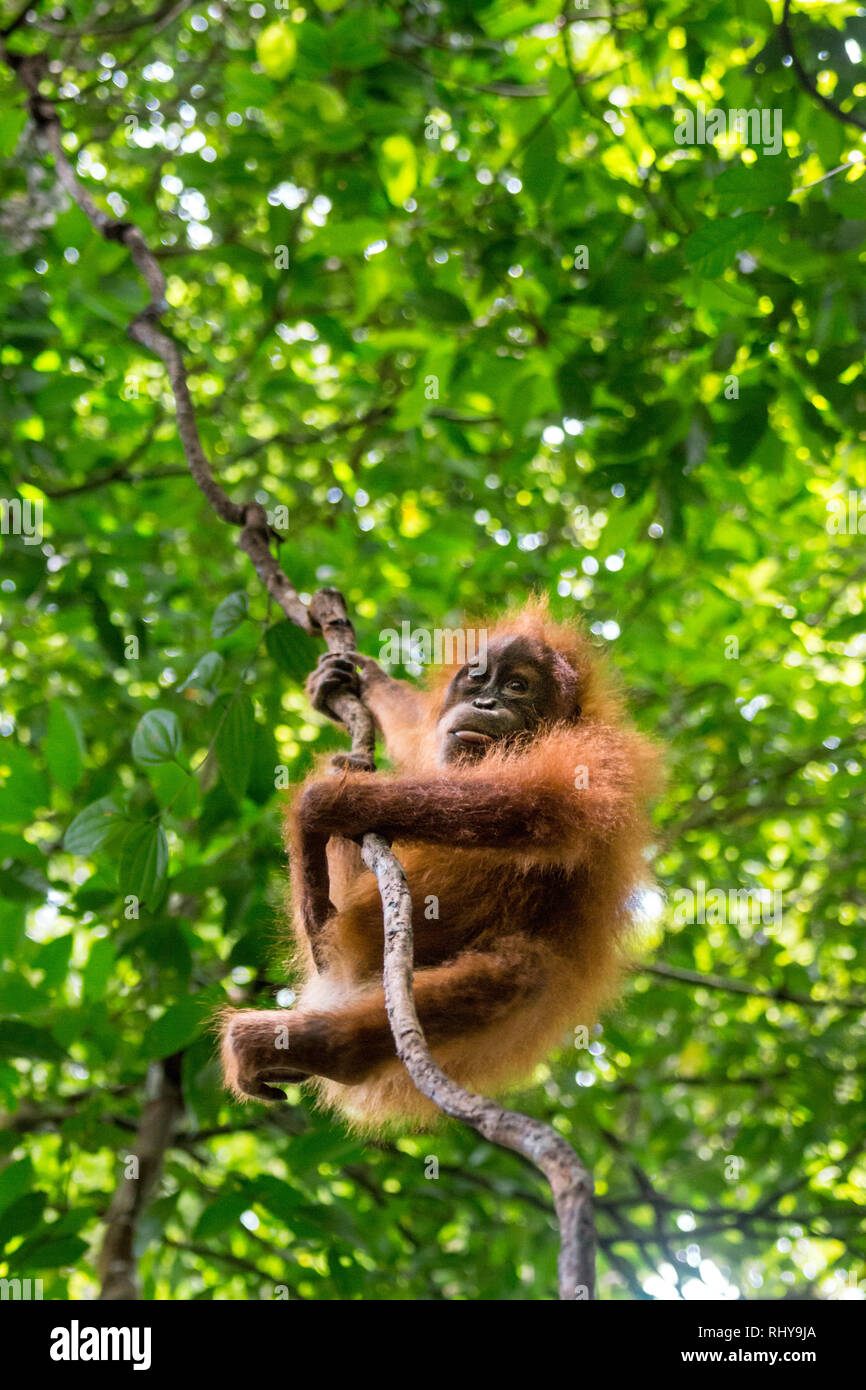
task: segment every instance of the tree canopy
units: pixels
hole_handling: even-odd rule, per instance
[[[657,812],[659,892],[643,900],[640,954],[624,999],[591,1038],[570,1040],[510,1102],[569,1137],[595,1176],[602,1298],[842,1296],[866,1276],[866,1168],[862,1119],[866,1030],[863,851],[866,468],[862,336],[866,324],[865,13],[856,4],[644,0],[640,3],[311,0],[305,4],[68,4],[4,9],[2,270],[0,684],[0,1247],[8,1274],[42,1276],[47,1297],[93,1297],[104,1222],[123,1200],[126,1167],[156,1097],[182,1099],[157,1182],[135,1219],[135,1265],[145,1299],[533,1299],[553,1296],[557,1244],[545,1186],[520,1161],[461,1129],[371,1143],[348,1134],[293,1091],[285,1108],[237,1107],[222,1091],[209,1021],[222,1001],[290,999],[277,938],[284,888],[280,790],[346,739],[310,708],[302,689],[318,646],[275,612],[246,557],[194,485],[181,449],[166,368],[126,332],[149,298],[125,245],[101,237],[62,187],[26,104],[21,62],[39,54],[38,90],[61,120],[63,148],[99,209],[139,227],[168,279],[165,324],[183,347],[204,450],[231,497],[262,502],[280,535],[280,561],[302,596],[330,583],[344,591],[363,651],[378,656],[385,631],[454,625],[543,591],[559,615],[582,614],[622,675],[637,722],[669,749],[669,783]],[[780,149],[731,123],[697,143],[712,111],[774,116]],[[742,907],[759,890],[776,904],[772,922]],[[410,650],[397,674],[421,674]]]

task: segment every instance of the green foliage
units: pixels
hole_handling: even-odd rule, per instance
[[[623,674],[638,721],[671,749],[671,778],[658,814],[659,913],[648,922],[642,957],[686,978],[640,970],[588,1048],[567,1044],[513,1101],[572,1139],[597,1180],[602,1295],[635,1299],[706,1279],[757,1297],[835,1293],[864,1274],[866,1190],[862,1137],[866,972],[863,953],[863,531],[848,494],[863,486],[866,189],[859,132],[809,96],[783,58],[778,4],[672,0],[568,12],[558,3],[409,6],[323,0],[286,14],[233,3],[130,29],[81,0],[68,0],[62,21],[21,24],[7,42],[20,53],[47,51],[46,94],[59,96],[65,146],[96,204],[139,225],[169,278],[166,326],[184,346],[203,447],[232,498],[288,510],[279,556],[301,594],[332,583],[345,592],[363,650],[376,656],[384,628],[449,626],[542,589],[560,614],[582,613]],[[268,1003],[287,981],[275,930],[285,886],[277,779],[296,782],[341,739],[308,705],[301,688],[318,646],[279,618],[228,527],[217,520],[184,468],[165,369],[125,334],[147,294],[122,244],[102,239],[63,194],[25,124],[20,86],[3,70],[3,160],[0,498],[42,505],[40,535],[3,523],[0,539],[0,1106],[0,1240],[10,1276],[36,1271],[48,1297],[95,1295],[99,1224],[123,1171],[156,1068],[178,1064],[186,1111],[138,1235],[143,1297],[359,1299],[533,1299],[553,1296],[556,1252],[545,1187],[511,1156],[460,1130],[369,1145],[346,1136],[291,1089],[288,1107],[235,1106],[221,1089],[210,1023],[221,1003]],[[853,2],[793,7],[792,29],[803,64],[840,109],[862,109],[866,21]],[[783,147],[677,143],[676,113],[699,105],[781,112]],[[676,893],[698,885],[781,893],[782,922],[679,920]],[[154,0],[133,0],[120,18],[145,21]],[[846,528],[827,525],[837,502],[848,506]]]
[[[153,710],[144,715],[133,734],[132,745],[132,754],[136,762],[142,765],[160,764],[177,759],[181,745],[181,736],[177,716],[170,710]]]
[[[233,632],[246,617],[248,609],[248,601],[247,594],[241,590],[228,595],[217,607],[214,613],[211,624],[211,634],[216,639],[224,637]]]
[[[131,896],[142,899],[147,907],[153,907],[159,903],[166,882],[169,854],[165,832],[162,827],[151,823],[133,825],[121,846],[118,873],[118,887],[123,896]]]

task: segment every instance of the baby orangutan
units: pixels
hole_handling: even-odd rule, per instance
[[[231,1011],[223,1020],[222,1053],[227,1084],[240,1096],[279,1100],[278,1084],[311,1080],[323,1102],[368,1130],[389,1121],[418,1125],[432,1120],[436,1109],[417,1091],[397,1057],[383,1002],[383,907],[375,880],[360,861],[359,839],[371,830],[389,839],[405,870],[413,901],[415,996],[420,1021],[436,1062],[459,1084],[487,1094],[524,1077],[577,1024],[590,1026],[617,986],[624,960],[622,948],[637,890],[646,877],[643,851],[649,839],[645,803],[654,780],[656,756],[649,742],[626,726],[597,654],[579,626],[554,624],[542,603],[534,600],[490,629],[485,664],[443,669],[426,694],[385,674],[372,659],[325,654],[307,688],[321,711],[335,692],[360,692],[380,727],[396,773],[351,772],[307,782],[291,816],[291,857],[299,963],[305,984],[293,1010]]]

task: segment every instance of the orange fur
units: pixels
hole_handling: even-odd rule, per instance
[[[656,780],[658,758],[652,744],[625,725],[620,697],[581,626],[553,622],[542,600],[533,600],[489,628],[489,641],[522,634],[561,654],[577,677],[578,721],[564,719],[508,747],[496,744],[472,765],[443,768],[437,764],[435,730],[442,693],[457,668],[436,671],[423,694],[401,683],[372,680],[365,692],[396,765],[393,774],[377,774],[382,786],[406,787],[416,809],[436,806],[438,786],[450,788],[454,829],[452,843],[426,843],[422,831],[394,842],[412,893],[418,1008],[436,1060],[459,1084],[489,1093],[528,1076],[536,1064],[577,1024],[591,1025],[616,991],[625,961],[624,948],[636,893],[648,876],[644,853],[650,834],[644,806]],[[329,1031],[346,1055],[346,1079],[312,1078],[320,1101],[360,1128],[431,1124],[439,1113],[416,1089],[397,1058],[381,1052],[383,933],[380,895],[353,842],[333,836],[328,847],[331,899],[336,909],[323,928],[325,968],[317,972],[296,903],[297,964],[305,981],[298,1004],[285,1018]],[[492,779],[505,797],[533,805],[532,822],[495,849],[461,845],[461,827],[471,823],[480,788],[489,787]],[[353,786],[370,788],[370,774],[350,773],[331,781],[335,801],[350,799]],[[296,854],[299,830],[296,802],[287,824]],[[365,1038],[375,1033],[378,1050],[364,1057]],[[431,898],[438,902],[438,917],[424,915]],[[230,1056],[225,1067],[231,1083],[237,1065]],[[261,1034],[263,1014],[247,1014]]]

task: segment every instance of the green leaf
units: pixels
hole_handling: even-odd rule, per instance
[[[236,629],[246,618],[248,610],[248,598],[245,591],[235,591],[226,597],[217,607],[213,615],[211,625],[211,633],[214,638],[220,638],[226,636]]]
[[[249,1208],[254,1199],[249,1193],[229,1193],[207,1206],[199,1217],[193,1233],[195,1239],[207,1239],[220,1234],[230,1226],[234,1225],[242,1213]]]
[[[176,819],[185,819],[193,815],[199,799],[199,786],[196,778],[177,763],[163,763],[148,769],[148,778],[161,808],[169,810]]]
[[[82,777],[84,745],[77,719],[65,704],[56,701],[51,704],[48,721],[48,731],[42,745],[49,769],[55,781],[67,792],[73,791]]]
[[[192,997],[173,1004],[146,1029],[142,1044],[143,1056],[150,1059],[163,1058],[183,1049],[197,1036],[202,1025],[202,1007]]]
[[[380,149],[379,162],[379,171],[390,202],[396,206],[402,206],[412,195],[417,185],[417,158],[415,146],[405,135],[397,134],[388,137],[384,140]]]
[[[262,74],[251,71],[248,63],[241,61],[230,61],[224,69],[224,78],[227,86],[231,89],[234,99],[246,105],[262,105],[273,99],[278,89],[275,83]]]
[[[734,467],[740,467],[751,457],[767,428],[769,417],[768,409],[769,393],[761,386],[742,389],[739,400],[729,402],[729,417],[725,433],[728,441],[728,461]]]
[[[40,990],[21,977],[11,973],[2,973],[0,977],[0,1011],[4,1014],[21,1014],[35,1011],[43,1007],[46,1002]]]
[[[219,652],[207,652],[199,659],[189,676],[177,689],[181,692],[188,689],[215,690],[218,683],[224,667],[224,659]]]
[[[0,1217],[0,1248],[5,1247],[13,1238],[26,1234],[40,1224],[43,1212],[47,1202],[46,1193],[39,1191],[25,1193],[10,1203]]]
[[[267,651],[277,666],[299,683],[303,683],[308,675],[316,666],[320,648],[314,639],[289,620],[275,624],[265,632],[265,643]]]
[[[592,387],[586,376],[587,369],[592,367],[591,360],[580,354],[576,354],[561,364],[557,372],[557,384],[564,414],[578,419],[584,418],[592,411]]]
[[[34,1175],[33,1164],[30,1157],[26,1157],[9,1165],[0,1173],[0,1212],[5,1211],[15,1201],[30,1190],[33,1185]]]
[[[82,855],[91,855],[106,847],[116,835],[128,825],[125,815],[112,797],[105,797],[87,807],[76,816],[67,829],[63,841],[63,848],[71,854]]]
[[[148,907],[153,908],[158,904],[165,886],[169,858],[167,841],[163,828],[154,822],[134,826],[125,839],[121,848],[118,876],[119,891],[123,897],[135,896]]]
[[[114,967],[115,955],[115,948],[111,938],[98,938],[91,947],[87,962],[82,973],[83,999],[89,1003],[102,998]]]
[[[30,843],[21,836],[9,831],[0,831],[0,859],[12,859],[17,860],[37,868],[41,867],[44,862],[44,855],[37,845]]]
[[[279,1219],[290,1224],[304,1202],[304,1195],[285,1181],[269,1174],[262,1174],[255,1183],[256,1199]]]
[[[313,1131],[295,1137],[289,1161],[292,1172],[299,1175],[311,1172],[322,1162],[329,1162],[339,1166],[362,1156],[363,1147],[358,1140],[335,1128]]]
[[[132,753],[136,761],[143,765],[157,764],[176,760],[181,748],[181,737],[179,725],[176,715],[168,710],[157,709],[148,712],[140,721],[133,735],[132,744]]]
[[[346,100],[342,94],[336,87],[325,84],[314,84],[314,99],[321,119],[328,124],[336,124],[345,120],[348,113],[348,106]]]
[[[340,223],[328,224],[316,231],[311,239],[306,245],[306,254],[313,254],[317,256],[348,256],[361,254],[367,246],[384,237],[387,229],[384,222],[367,217]],[[299,260],[304,260],[305,252],[300,251]]]
[[[709,276],[719,276],[731,264],[737,252],[746,250],[764,225],[764,219],[759,213],[747,213],[738,217],[720,218],[707,223],[689,236],[684,243],[686,260],[701,274]]]
[[[50,1269],[77,1265],[81,1256],[88,1248],[88,1242],[80,1237],[67,1235],[58,1237],[44,1236],[23,1245],[14,1253],[14,1263],[16,1271],[31,1269]]]
[[[715,181],[714,188],[718,198],[720,212],[725,214],[750,211],[774,206],[785,201],[790,195],[792,188],[791,166],[783,156],[763,156],[750,165],[738,164],[727,170]]]
[[[0,158],[8,158],[15,154],[17,144],[26,124],[27,118],[26,110],[20,109],[11,109],[0,114]]]
[[[406,296],[406,301],[413,309],[437,323],[456,325],[464,324],[469,321],[470,315],[465,303],[456,295],[448,291],[431,287],[423,290],[410,291]]]
[[[66,1053],[48,1031],[17,1020],[0,1020],[0,1057],[61,1061],[65,1059]]]
[[[33,968],[44,972],[42,986],[43,990],[54,991],[59,987],[66,977],[74,941],[74,933],[70,931],[40,947],[33,961]]]
[[[259,35],[256,42],[256,51],[258,59],[268,77],[279,81],[286,77],[293,69],[297,60],[297,39],[291,27],[283,23],[275,23],[266,27]]]
[[[538,206],[544,205],[550,197],[558,180],[559,170],[556,136],[552,123],[548,122],[527,145],[521,171],[521,178],[528,194]]]
[[[866,220],[866,178],[862,173],[852,183],[850,174],[843,180],[838,178],[828,185],[830,189],[830,201],[834,210],[838,210],[845,218],[857,221]]]
[[[328,47],[332,63],[336,67],[359,69],[379,64],[387,58],[387,51],[379,37],[379,15],[372,11],[355,7],[327,31]]]
[[[255,723],[252,705],[249,697],[239,693],[230,702],[222,719],[216,739],[215,750],[223,779],[231,794],[238,800],[242,799],[248,784],[252,760]]]
[[[8,737],[0,739],[0,823],[19,827],[30,822],[35,811],[50,804],[50,793],[48,781],[36,767],[32,749],[23,747]]]

